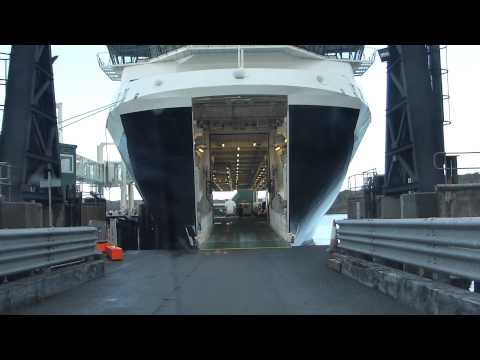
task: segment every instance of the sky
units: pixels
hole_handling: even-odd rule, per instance
[[[102,72],[97,63],[96,54],[108,51],[105,45],[52,45],[52,53],[59,56],[54,65],[54,78],[57,103],[63,103],[63,118],[65,119],[111,103],[120,83],[112,81]],[[451,125],[445,127],[445,151],[480,151],[478,144],[478,126],[476,120],[478,113],[478,95],[477,88],[480,83],[480,73],[477,68],[480,57],[480,46],[466,45],[448,45],[448,59]],[[382,63],[377,55],[375,63],[363,76],[356,78],[370,107],[372,116],[371,123],[357,152],[349,167],[348,175],[356,174],[369,169],[376,168],[378,173],[384,173],[386,86],[386,63]],[[99,143],[112,141],[105,127],[108,112],[104,111],[78,123],[65,128],[63,136],[64,142],[78,145],[77,154],[96,160],[96,148]],[[470,166],[476,162],[480,164],[480,155],[459,158],[459,165]],[[121,158],[114,146],[110,146],[104,156],[113,161],[117,161]],[[105,196],[116,201],[119,197],[119,189],[114,189]],[[0,45],[0,52],[10,52],[10,45]],[[0,103],[3,104],[4,88],[0,86]],[[383,48],[385,45],[366,45],[375,48]],[[140,199],[138,192],[135,199]],[[343,189],[347,186],[346,179]]]

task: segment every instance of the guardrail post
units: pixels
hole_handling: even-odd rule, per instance
[[[387,265],[387,260],[384,259],[379,257],[373,256],[372,257],[372,262],[382,265]]]
[[[337,247],[338,239],[337,241],[336,228],[336,224],[335,219],[332,223],[331,237],[330,241],[330,245],[327,250],[329,252],[334,252]]]
[[[432,272],[432,280],[438,281],[446,283],[450,283],[451,279],[450,279],[449,275],[442,273],[436,272]]]
[[[470,288],[471,284],[472,281],[464,278],[459,278],[457,277],[450,280],[450,284],[457,287],[468,290]]]

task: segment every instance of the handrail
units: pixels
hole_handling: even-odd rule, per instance
[[[440,170],[469,170],[480,169],[480,167],[446,167],[446,160],[447,156],[456,156],[466,154],[480,154],[480,152],[435,152],[433,156],[433,164],[435,169]],[[442,166],[438,166],[437,161],[438,155],[440,155],[441,154],[445,155],[444,156],[444,162]]]
[[[433,167],[437,170],[442,170],[443,172],[445,183],[446,185],[448,182],[448,173],[452,179],[457,176],[457,170],[479,170],[480,167],[470,166],[472,167],[465,167],[451,166],[458,161],[454,160],[450,161],[450,164],[447,164],[447,160],[449,157],[452,158],[467,154],[480,154],[480,152],[437,152],[433,154]],[[438,155],[443,155],[443,163],[440,167],[438,164]]]
[[[369,182],[368,184],[369,179],[373,178],[377,175],[377,171],[376,168],[372,168],[361,173],[354,174],[349,176],[348,179],[348,190],[351,191],[357,191],[364,190],[365,187],[369,185]],[[357,178],[358,178],[361,177],[362,184],[357,185]]]

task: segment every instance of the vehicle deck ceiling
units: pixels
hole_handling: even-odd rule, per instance
[[[269,142],[267,134],[257,134],[212,134],[210,137],[210,151],[212,175],[212,181],[215,183],[214,190],[219,191],[230,191],[238,189],[247,189],[264,190],[266,185],[268,169],[267,162]]]
[[[212,176],[215,190],[228,191],[239,189],[265,190],[268,179],[268,160],[269,146],[272,147],[275,139],[269,139],[270,132],[282,124],[287,115],[287,96],[275,96],[243,95],[241,96],[223,96],[196,98],[192,99],[194,119],[198,127],[203,129],[209,136]],[[237,167],[238,169],[238,183],[237,180]]]

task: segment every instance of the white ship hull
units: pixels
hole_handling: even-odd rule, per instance
[[[151,121],[135,114],[150,114],[154,125],[161,121],[162,109],[174,115],[176,110],[191,112],[193,124],[191,154],[196,170],[192,169],[191,174],[196,178],[194,182],[194,213],[189,219],[177,219],[181,223],[174,226],[194,225],[200,238],[208,236],[210,216],[201,216],[199,209],[204,194],[198,184],[202,180],[196,172],[202,164],[194,155],[193,140],[195,136],[195,115],[192,107],[197,98],[213,97],[246,96],[280,96],[286,99],[288,110],[285,120],[285,136],[288,140],[286,167],[288,173],[279,196],[286,204],[286,210],[278,212],[279,218],[272,212],[272,227],[285,238],[290,233],[295,234],[295,244],[299,245],[311,238],[317,219],[325,214],[336,198],[343,182],[350,162],[356,151],[370,122],[370,110],[354,78],[355,65],[350,61],[325,58],[291,46],[245,46],[242,55],[235,47],[219,46],[189,46],[139,64],[123,65],[120,86],[115,99],[118,103],[111,111],[108,117],[107,126],[130,172],[137,181],[137,186],[147,204],[162,201],[152,186],[153,178],[145,179],[147,170],[139,152],[132,148],[142,146],[142,136],[148,137],[153,128],[144,126]],[[303,173],[305,184],[315,183],[315,178],[308,182],[309,176],[321,176],[322,189],[304,189],[297,172],[302,170],[291,161],[296,156],[296,163],[301,163],[305,155],[293,153],[300,147],[299,142],[305,143],[308,126],[312,131],[310,139],[316,159],[310,166],[316,171]],[[301,210],[294,210],[294,194],[299,190],[312,193],[311,199],[302,199]],[[165,179],[158,183],[159,187],[170,186]],[[293,139],[289,132],[296,128],[297,140]],[[324,167],[322,176],[318,170],[326,164],[330,169]],[[330,144],[322,149],[318,143]],[[339,153],[338,157],[325,151]]]

